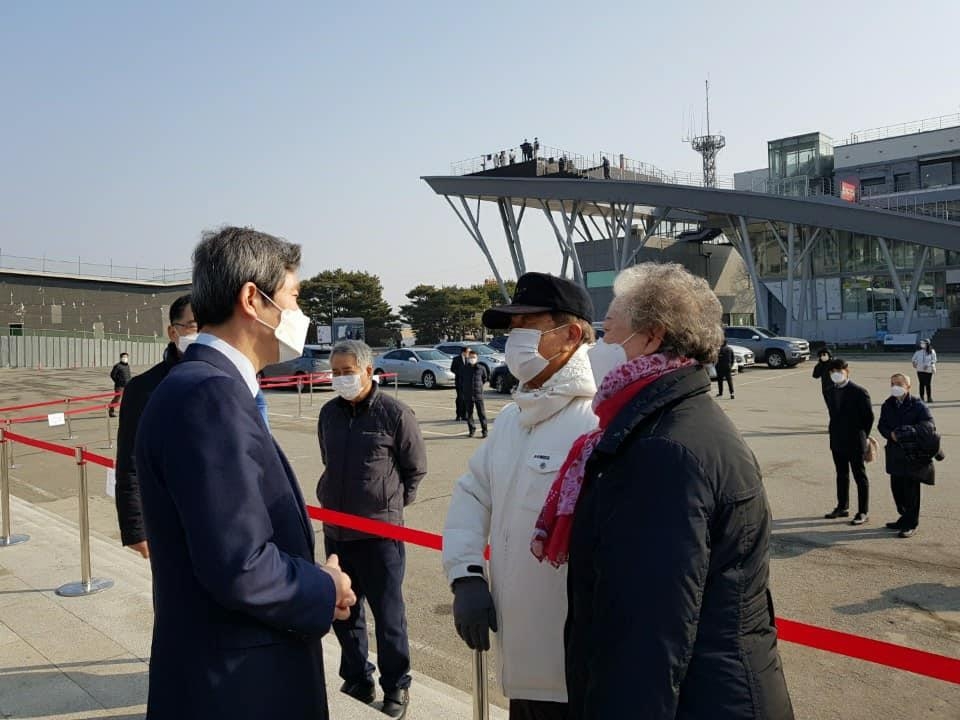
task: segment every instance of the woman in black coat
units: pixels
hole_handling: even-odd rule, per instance
[[[564,631],[570,720],[623,718],[704,720],[793,719],[793,712],[781,665],[768,578],[771,519],[758,463],[727,415],[709,398],[710,381],[701,364],[714,361],[722,339],[721,306],[707,284],[678,265],[645,263],[624,270],[614,282],[615,297],[604,324],[605,336],[589,353],[598,389],[594,404],[600,428],[578,440],[547,497],[530,550],[557,566],[568,560],[568,620]]]
[[[922,400],[910,394],[911,382],[908,376],[898,373],[891,377],[891,396],[883,403],[877,429],[887,441],[885,449],[886,472],[890,475],[893,498],[900,516],[897,521],[885,524],[887,528],[899,531],[899,538],[909,538],[917,533],[921,496],[920,483],[933,485],[935,480],[933,461],[940,453],[940,438],[929,409]]]

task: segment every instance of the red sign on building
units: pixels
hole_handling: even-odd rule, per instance
[[[841,189],[840,196],[842,200],[850,202],[856,202],[856,184],[845,181],[841,181]]]

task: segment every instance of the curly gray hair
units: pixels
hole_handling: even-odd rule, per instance
[[[357,366],[362,369],[372,366],[373,360],[373,354],[371,348],[364,342],[357,340],[341,340],[331,349],[331,360],[334,355],[343,354],[347,354],[351,355],[355,358]]]
[[[724,339],[721,321],[722,309],[720,302],[705,280],[692,274],[680,264],[647,262],[623,270],[614,281],[614,302],[627,316],[633,331],[651,332],[662,329],[664,335],[662,345],[664,351],[706,363],[716,362],[719,347]]]

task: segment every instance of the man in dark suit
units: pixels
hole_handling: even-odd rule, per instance
[[[865,470],[864,457],[867,440],[874,422],[874,415],[869,394],[864,388],[850,381],[848,363],[840,358],[831,359],[827,367],[834,385],[829,398],[829,428],[830,446],[836,470],[837,504],[835,509],[825,515],[826,519],[845,518],[849,516],[849,478],[852,470],[858,493],[858,511],[851,521],[851,525],[862,525],[869,520],[869,481]]]
[[[461,384],[461,371],[466,367],[469,349],[466,345],[461,349],[461,353],[453,358],[450,368],[455,377],[456,407],[456,420],[461,421],[467,419],[466,407],[465,400]]]
[[[129,355],[125,352],[120,355],[119,362],[112,367],[110,374],[110,378],[114,385],[114,395],[109,406],[109,413],[110,417],[116,417],[117,408],[120,403],[122,393],[131,379],[131,370],[129,364]]]
[[[205,236],[194,251],[192,307],[202,332],[152,395],[137,432],[136,457],[153,577],[155,617],[150,665],[147,716],[150,720],[262,719],[269,718],[328,719],[321,641],[334,619],[345,619],[356,600],[348,576],[341,572],[335,555],[323,567],[314,563],[314,536],[294,472],[270,433],[256,373],[266,365],[300,355],[309,322],[297,306],[300,247],[250,229],[228,227]]]
[[[149,552],[142,514],[142,503],[134,459],[136,433],[142,413],[152,393],[182,356],[188,345],[197,337],[197,326],[190,304],[190,295],[182,295],[170,305],[167,333],[170,342],[164,352],[163,360],[147,371],[131,379],[124,391],[121,402],[121,420],[118,428],[116,466],[116,505],[122,544],[148,558]]]

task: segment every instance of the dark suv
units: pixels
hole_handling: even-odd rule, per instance
[[[808,359],[810,354],[809,342],[805,339],[778,336],[768,329],[756,326],[732,326],[723,328],[725,335],[730,344],[746,347],[753,352],[757,362],[766,362],[770,368],[790,367]]]

